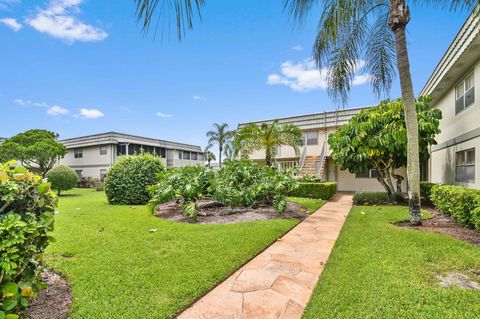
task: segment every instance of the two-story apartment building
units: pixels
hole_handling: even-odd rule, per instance
[[[59,141],[67,147],[68,152],[63,158],[59,159],[59,164],[67,165],[75,170],[79,176],[90,177],[104,177],[107,173],[107,171],[121,156],[137,154],[142,152],[154,154],[164,160],[167,167],[180,167],[188,165],[204,164],[204,154],[200,146],[186,144],[144,137],[114,132],[108,132],[99,134],[91,135],[63,140]]]
[[[304,145],[300,149],[300,154],[296,154],[293,148],[289,146],[281,146],[277,151],[276,161],[280,169],[284,169],[292,167],[297,167],[301,170],[302,174],[315,176],[324,181],[337,181],[337,190],[344,191],[380,191],[384,190],[380,183],[376,179],[375,171],[373,170],[360,175],[354,175],[345,170],[341,170],[334,165],[331,155],[328,143],[328,135],[334,132],[341,125],[346,123],[355,115],[362,111],[363,107],[347,109],[304,115],[280,118],[276,119],[280,125],[293,124],[299,127],[304,132]],[[265,151],[256,151],[250,155],[250,159],[260,162],[264,162],[265,156]],[[253,122],[259,125],[263,123],[270,124],[275,120],[275,119],[260,121]],[[402,170],[398,173],[405,175],[405,171]],[[239,125],[240,129],[245,123]]]
[[[440,123],[441,132],[436,138],[438,144],[431,147],[431,155],[428,172],[429,178],[432,182],[448,184],[454,184],[477,188],[480,188],[480,98],[480,38],[480,16],[472,13],[460,30],[440,61],[420,94],[433,96],[431,106],[439,108],[442,112],[443,118]]]

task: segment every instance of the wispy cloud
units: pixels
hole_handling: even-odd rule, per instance
[[[47,114],[52,116],[65,115],[69,113],[69,110],[60,106],[52,106],[47,109]]]
[[[80,113],[78,116],[85,119],[97,119],[102,117],[105,115],[100,110],[92,108],[93,109],[89,109],[84,108],[80,109]]]
[[[33,103],[29,100],[22,99],[18,98],[13,101],[15,104],[23,106],[28,105]]]
[[[296,45],[291,48],[291,49],[295,51],[302,51],[303,49],[304,48],[300,45]]]
[[[83,3],[86,0],[51,0],[45,9],[39,9],[35,16],[26,20],[27,23],[36,30],[42,33],[45,33],[53,37],[64,40],[68,43],[72,43],[76,41],[91,42],[104,40],[109,35],[104,30],[80,21],[77,16],[80,12],[79,5]]]
[[[1,20],[0,18],[0,23],[4,24],[6,26],[16,32],[18,32],[23,27],[16,19],[12,18],[2,18]]]
[[[201,96],[195,95],[191,98],[194,100],[197,100],[206,102],[207,100],[207,98]]]
[[[173,116],[174,115],[164,113],[162,112],[157,112],[156,115],[158,117],[165,118],[169,118]]]
[[[267,79],[267,84],[272,85],[284,85],[289,87],[296,92],[306,92],[321,89],[327,89],[328,85],[327,77],[329,69],[327,68],[322,68],[319,70],[316,66],[314,61],[310,59],[307,59],[296,63],[289,61],[282,63],[280,68],[281,68],[280,74],[276,73],[270,74]],[[368,73],[362,73],[365,63],[362,59],[357,62],[357,73],[352,81],[352,85],[356,86],[368,83],[371,77]]]

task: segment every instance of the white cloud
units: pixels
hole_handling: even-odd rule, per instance
[[[291,49],[295,51],[302,51],[303,49],[304,48],[300,45],[296,45],[291,48]]]
[[[321,89],[327,89],[328,85],[327,81],[327,77],[329,69],[325,68],[318,69],[316,66],[314,61],[310,59],[307,59],[296,63],[288,61],[281,64],[281,74],[274,73],[269,75],[267,79],[267,84],[272,85],[282,85],[289,86],[293,91],[300,92],[304,92]],[[370,80],[370,75],[366,73],[360,73],[366,64],[363,60],[357,61],[356,73],[352,82],[354,86],[365,84]]]
[[[53,106],[47,109],[47,114],[52,116],[65,115],[69,113],[69,110],[65,108],[58,106]]]
[[[157,111],[156,116],[163,118],[169,118],[173,116],[174,115],[164,113],[162,112],[158,112]]]
[[[32,103],[30,100],[19,99],[15,99],[13,102],[18,105],[19,105],[23,106],[28,105]]]
[[[34,17],[26,20],[26,22],[32,27],[38,31],[66,41],[71,44],[76,41],[91,42],[104,40],[108,35],[104,30],[85,23],[79,20],[75,15],[81,11],[78,6],[84,2],[84,0],[51,0],[48,7],[45,9],[40,9]]]
[[[194,100],[197,100],[206,102],[207,100],[206,98],[201,96],[195,95],[191,98]]]
[[[100,118],[104,116],[104,113],[103,113],[97,109],[90,109],[83,108],[79,110],[81,111],[80,112],[79,116],[86,119],[96,119]]]
[[[9,28],[16,32],[20,30],[23,27],[16,19],[12,18],[2,18],[1,20],[0,18],[0,23],[4,24],[5,25]]]

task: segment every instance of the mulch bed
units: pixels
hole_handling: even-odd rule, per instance
[[[239,207],[241,208],[231,208],[213,200],[202,200],[197,203],[197,220],[196,222],[189,218],[184,216],[181,208],[181,204],[175,200],[158,205],[155,216],[172,221],[187,223],[208,224],[227,224],[261,220],[291,218],[304,219],[310,214],[299,204],[289,202],[285,213],[277,213],[272,206],[264,205],[253,208]]]
[[[396,223],[397,226],[420,230],[422,231],[431,232],[443,233],[449,235],[453,237],[470,243],[480,247],[480,232],[472,229],[467,228],[460,224],[454,221],[448,216],[441,213],[437,210],[433,208],[429,207],[424,207],[424,209],[432,213],[432,218],[423,221],[422,226],[414,227],[410,226],[408,221]]]
[[[29,319],[68,319],[68,314],[72,300],[70,289],[66,280],[58,274],[50,270],[45,270],[40,277],[42,281],[47,284],[47,287],[39,293],[36,299],[31,303],[26,312]]]

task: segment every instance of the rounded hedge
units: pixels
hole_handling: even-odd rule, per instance
[[[141,154],[143,155],[127,156],[116,162],[108,172],[104,187],[108,202],[115,205],[139,205],[146,204],[150,198],[150,194],[147,187],[158,183],[158,173],[164,170],[163,161],[159,158],[149,154]]]
[[[51,188],[56,191],[59,196],[62,190],[63,191],[69,190],[75,187],[78,181],[78,177],[75,171],[69,167],[62,165],[58,165],[51,169],[46,175],[46,177],[51,184]]]

